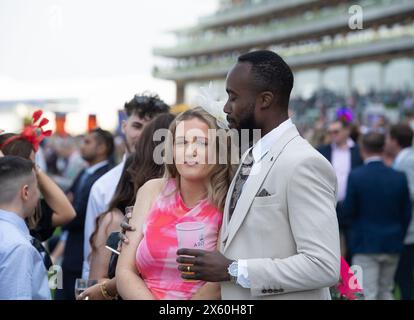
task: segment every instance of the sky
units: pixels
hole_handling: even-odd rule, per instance
[[[135,93],[147,91],[156,92],[168,103],[173,103],[175,99],[175,86],[173,82],[154,79],[150,73],[155,62],[152,52],[153,46],[167,46],[174,43],[174,37],[167,31],[195,24],[198,17],[214,12],[217,7],[217,0],[70,0],[0,0],[0,100],[30,99],[39,98],[80,98],[80,112],[99,112],[119,109],[125,101],[131,99]],[[101,115],[103,122],[112,123],[113,113],[112,117]]]

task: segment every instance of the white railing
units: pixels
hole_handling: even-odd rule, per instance
[[[315,43],[291,47],[287,47],[269,46],[268,49],[276,52],[284,58],[288,60],[290,59],[297,60],[302,57],[312,56],[313,55],[317,56],[330,51],[341,49],[348,49],[357,48],[361,46],[384,42],[390,40],[394,41],[399,39],[408,38],[414,39],[414,24],[397,27],[391,29],[379,29],[378,31],[368,30],[358,35],[350,35],[345,38],[336,38],[329,41]],[[237,53],[231,56],[217,57],[211,60],[200,63],[196,63],[178,67],[165,68],[158,66],[153,75],[163,78],[171,78],[190,75],[196,73],[202,74],[224,69],[229,67],[237,60]]]
[[[266,24],[254,26],[248,26],[241,28],[228,28],[226,33],[205,32],[195,36],[188,40],[181,41],[176,47],[166,48],[154,48],[154,54],[162,56],[191,54],[193,52],[201,53],[203,50],[222,49],[239,45],[244,45],[252,42],[256,42],[260,39],[282,36],[288,31],[292,34],[296,29],[305,30],[311,30],[312,26],[320,25],[329,19],[336,23],[340,17],[346,23],[349,17],[348,10],[348,5],[342,5],[320,11],[316,13],[310,13],[290,19],[272,21]],[[395,6],[403,3],[413,4],[413,0],[363,0],[358,2],[364,9],[364,14],[369,14],[370,8],[373,11],[381,7],[385,8],[391,5]]]

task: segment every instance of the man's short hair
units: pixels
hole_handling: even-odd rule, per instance
[[[336,119],[331,123],[339,123],[341,124],[343,128],[351,128],[351,122],[341,119]]]
[[[106,147],[107,153],[107,157],[110,157],[114,152],[115,147],[114,146],[114,142],[113,135],[108,131],[104,130],[100,128],[96,128],[91,131],[91,133],[94,133],[98,142],[99,143],[103,143]]]
[[[34,177],[33,171],[34,167],[34,163],[32,161],[25,159],[21,157],[8,155],[0,158],[0,203],[3,204],[8,203],[14,199],[22,185],[28,182],[31,177]]]
[[[139,95],[135,95],[130,101],[125,103],[124,108],[125,113],[129,117],[132,115],[136,115],[142,119],[146,119],[150,120],[156,116],[160,114],[169,112],[170,108],[163,100],[161,100],[159,96],[155,94],[143,94]]]
[[[286,62],[276,53],[268,50],[259,50],[257,51],[253,51],[239,56],[238,62],[244,63],[242,62],[250,63],[252,67],[251,71],[256,88],[259,92],[270,91],[280,97],[283,104],[287,107],[289,102],[291,91],[293,87],[294,77],[290,68]]]
[[[361,139],[361,142],[363,149],[369,153],[377,154],[381,154],[384,150],[385,142],[385,138],[383,134],[375,132],[371,132],[364,134]]]
[[[401,148],[405,148],[410,147],[412,146],[413,138],[413,131],[409,125],[407,124],[402,123],[391,126],[390,131],[390,137],[395,140],[396,140],[398,144]]]

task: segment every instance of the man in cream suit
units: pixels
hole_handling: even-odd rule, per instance
[[[221,282],[222,299],[330,299],[329,287],[337,283],[339,279],[340,263],[339,234],[335,208],[337,184],[335,174],[329,162],[301,137],[295,126],[288,117],[288,106],[290,93],[293,86],[293,75],[288,65],[276,54],[270,51],[255,51],[239,57],[237,64],[230,70],[226,82],[229,98],[224,108],[231,128],[240,129],[261,129],[261,139],[245,153],[228,193],[224,213],[221,235],[220,251],[211,252],[187,249],[178,250],[177,255],[188,255],[193,257],[178,256],[177,261],[181,264],[194,264],[190,268],[194,274],[181,274],[184,279],[199,279],[212,282]],[[179,265],[179,271],[189,271],[187,266]]]

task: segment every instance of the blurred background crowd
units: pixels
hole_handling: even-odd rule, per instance
[[[144,120],[162,112],[176,114],[192,107],[191,99],[200,86],[213,82],[218,91],[217,100],[225,97],[225,75],[240,53],[256,49],[270,49],[280,54],[295,72],[295,84],[290,103],[290,115],[303,136],[332,163],[338,178],[338,218],[341,230],[341,249],[349,264],[356,263],[363,266],[364,276],[370,278],[372,297],[414,299],[414,226],[406,214],[414,201],[414,152],[412,148],[414,124],[414,0],[308,1],[234,0],[200,1],[146,1],[148,8],[139,1],[126,1],[122,3],[93,1],[82,11],[96,14],[97,27],[90,27],[90,19],[80,14],[84,1],[46,1],[42,4],[23,5],[22,1],[2,0],[0,6],[0,128],[4,130],[0,142],[4,154],[17,154],[32,158],[46,177],[41,178],[46,187],[50,178],[69,199],[80,191],[72,186],[83,182],[79,174],[99,163],[104,165],[90,172],[89,178],[99,171],[104,170],[89,182],[88,191],[92,189],[95,181],[111,168],[120,165],[115,178],[102,186],[111,186],[102,207],[88,208],[88,198],[72,205],[83,212],[82,220],[62,229],[73,217],[64,201],[57,205],[61,195],[50,197],[48,205],[42,203],[43,212],[54,211],[64,212],[66,216],[51,223],[57,228],[40,237],[48,249],[53,263],[60,264],[72,249],[77,261],[68,262],[67,269],[76,274],[83,268],[83,239],[86,226],[85,217],[88,209],[98,213],[106,211],[117,186],[127,154],[132,154],[137,139],[127,135],[134,131],[125,125],[135,126],[135,131],[141,131]],[[23,145],[10,150],[3,145],[12,132],[18,134],[32,122],[31,114],[41,108],[50,122],[44,126],[54,132],[42,141],[35,153],[25,151]],[[405,172],[405,189],[395,182],[392,174],[381,167],[365,172],[361,169],[380,159],[388,169]],[[22,40],[32,38],[37,39],[44,47],[31,49]],[[405,242],[393,244],[393,233],[404,234]],[[374,230],[378,237],[366,237],[367,230]],[[404,189],[408,190],[408,198],[398,199]],[[20,27],[8,17],[19,17]],[[98,29],[109,23],[113,29]],[[401,225],[398,230],[391,230],[396,224]],[[364,184],[374,178],[377,183]],[[170,30],[166,40],[165,29]]]

